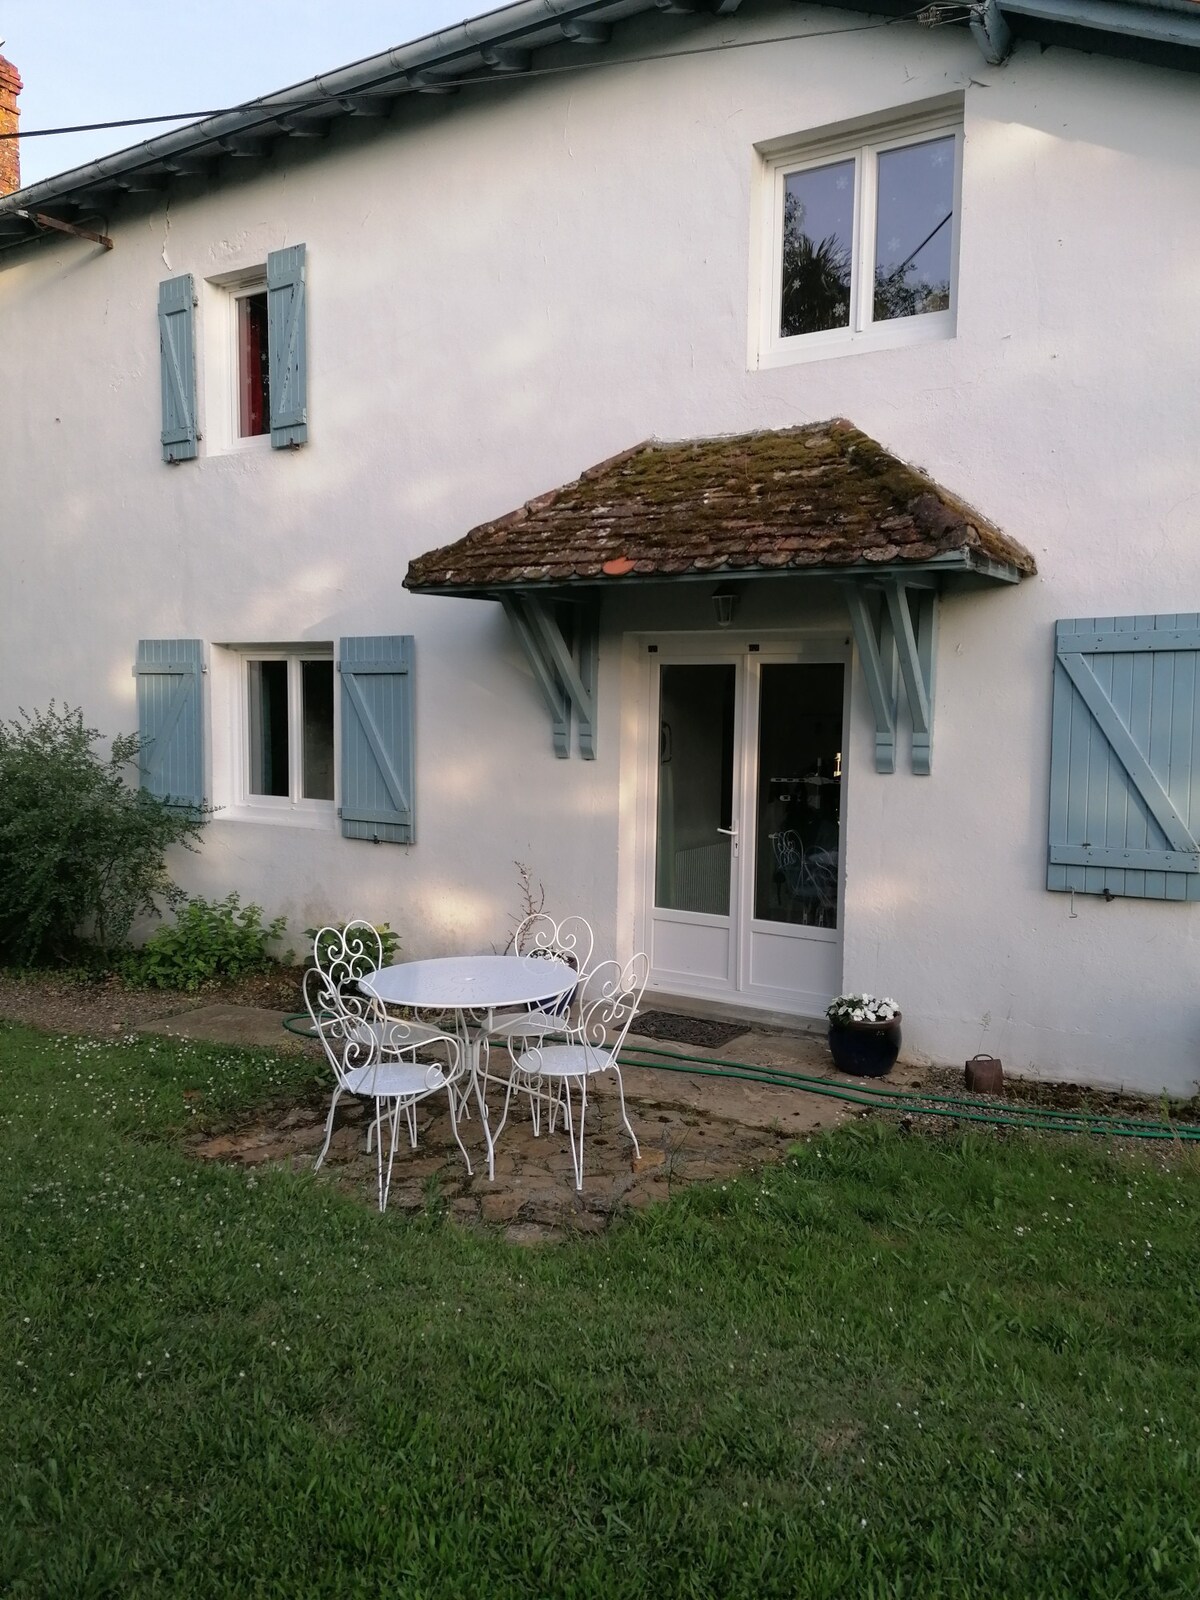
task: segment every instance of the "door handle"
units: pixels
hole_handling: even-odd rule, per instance
[[[739,845],[738,838],[738,829],[736,823],[728,828],[718,827],[716,831],[720,834],[731,837],[731,842],[732,854],[736,857],[738,854]]]

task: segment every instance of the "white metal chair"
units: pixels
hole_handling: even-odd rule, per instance
[[[615,959],[596,965],[583,983],[577,1018],[566,1023],[564,1043],[538,1043],[514,1059],[501,1120],[493,1136],[497,1140],[506,1120],[513,1091],[529,1092],[535,1105],[534,1133],[540,1133],[535,1107],[547,1087],[551,1094],[551,1132],[560,1104],[564,1111],[571,1148],[577,1189],[582,1189],[584,1132],[588,1079],[611,1070],[617,1081],[622,1120],[633,1143],[635,1156],[640,1155],[638,1142],[628,1118],[618,1056],[638,1007],[648,978],[649,957],[639,952],[624,967]],[[577,1129],[571,1091],[573,1082],[580,1086]]]
[[[594,936],[590,924],[582,917],[570,916],[558,922],[545,913],[536,913],[524,919],[514,934],[513,953],[534,958],[559,960],[574,968],[582,984],[589,973],[594,947]],[[542,1042],[548,1035],[564,1033],[573,997],[579,989],[579,984],[560,999],[533,1003],[522,1009],[500,1013],[493,1018],[487,1033],[488,1041],[507,1042],[511,1050],[530,1041]]]
[[[458,1132],[456,1095],[464,1075],[464,1054],[460,1040],[422,1024],[411,1024],[389,1018],[378,1001],[358,986],[352,935],[350,961],[340,957],[309,969],[304,978],[305,1003],[335,1076],[335,1087],[328,1115],[324,1142],[313,1169],[319,1170],[329,1149],[337,1104],[344,1093],[375,1101],[375,1114],[368,1132],[368,1149],[376,1147],[380,1211],[386,1209],[401,1113],[405,1114],[412,1147],[417,1143],[416,1106],[420,1101],[443,1090],[447,1093],[453,1134],[471,1174],[471,1162]],[[436,1044],[445,1052],[446,1063],[418,1057],[417,1052]],[[391,1133],[386,1175],[383,1164],[382,1143],[385,1118]],[[327,940],[323,955],[332,948]]]
[[[354,993],[358,980],[380,970],[383,965],[383,944],[377,929],[368,920],[354,919],[343,927],[323,926],[314,937],[313,963],[339,991]],[[372,1008],[364,1008],[364,1026],[367,1021],[367,1012],[375,1020],[369,1024],[381,1028],[381,1042],[385,1043],[389,1034],[395,1030],[405,1046],[444,1037],[442,1027],[413,1018],[402,1022],[390,1018],[377,1001]]]

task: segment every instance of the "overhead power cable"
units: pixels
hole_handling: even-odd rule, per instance
[[[428,82],[431,89],[480,87],[529,79],[656,62],[708,54],[875,31],[918,18],[916,11],[859,25],[694,46],[637,55],[556,64],[507,72],[501,71],[458,77],[430,76]],[[216,117],[259,112],[268,118],[319,109],[327,100],[309,97],[301,100],[253,100],[229,107],[119,119],[0,133],[0,140],[20,140],[173,122],[193,122]],[[346,93],[365,94],[405,76],[403,70],[371,83],[359,85]]]

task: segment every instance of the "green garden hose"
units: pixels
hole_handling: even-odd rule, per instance
[[[976,1101],[957,1101],[948,1106],[934,1103],[943,1097],[925,1096],[900,1090],[879,1090],[858,1085],[843,1089],[828,1081],[723,1061],[714,1066],[707,1065],[708,1058],[687,1057],[673,1052],[653,1052],[658,1056],[669,1056],[671,1061],[640,1059],[641,1047],[628,1047],[621,1055],[621,1065],[757,1083],[830,1098],[875,1110],[888,1109],[911,1115],[947,1117],[952,1120],[1023,1128],[1032,1131],[1074,1133],[1103,1133],[1112,1137],[1178,1140],[1184,1142],[1200,1142],[1200,1127],[1116,1118],[1105,1114],[1049,1111],[1021,1108],[1021,1115],[1012,1116],[986,1110]],[[970,1111],[959,1109],[962,1104],[975,1108]]]
[[[1027,1131],[1104,1134],[1110,1137],[1200,1142],[1200,1127],[1150,1119],[1054,1108],[1021,1107],[1016,1116],[986,1109],[981,1102],[957,1096],[912,1091],[890,1086],[857,1084],[843,1088],[824,1078],[720,1058],[693,1056],[649,1046],[627,1045],[621,1056],[621,1064],[638,1068],[760,1084],[833,1099],[872,1110],[888,1110],[916,1116],[932,1116],[996,1126],[1016,1127]],[[282,1024],[291,1034],[311,1039],[316,1037],[307,1012],[286,1015]]]

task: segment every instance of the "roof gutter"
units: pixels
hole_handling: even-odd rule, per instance
[[[999,0],[999,8],[1003,13],[1026,16],[1078,28],[1121,35],[1192,48],[1200,48],[1200,5],[1194,0],[1150,0],[1144,4],[1132,3],[1128,0]]]
[[[34,184],[0,200],[0,216],[10,211],[33,210],[155,162],[184,157],[222,137],[244,136],[305,103],[319,105],[346,95],[360,95],[404,81],[403,88],[420,89],[420,72],[451,65],[455,59],[478,55],[482,47],[518,47],[523,36],[553,26],[616,11],[612,0],[518,0],[513,4],[255,100],[238,109],[194,123]],[[625,15],[655,8],[652,0],[625,7]]]

